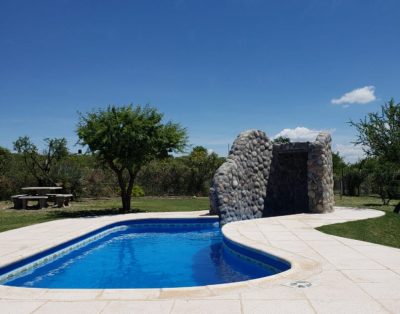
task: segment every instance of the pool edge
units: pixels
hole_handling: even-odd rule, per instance
[[[134,299],[145,299],[154,298],[161,299],[195,297],[210,297],[227,293],[243,291],[252,286],[271,283],[275,283],[278,281],[285,282],[289,276],[305,271],[310,275],[310,267],[303,268],[303,263],[298,261],[303,259],[307,261],[305,264],[311,264],[309,260],[296,255],[296,261],[292,260],[293,254],[287,254],[288,252],[277,250],[273,247],[261,247],[256,243],[252,243],[246,236],[239,241],[232,235],[239,224],[244,222],[226,224],[223,229],[223,233],[224,237],[246,248],[258,251],[268,255],[273,255],[290,263],[292,267],[290,269],[274,275],[240,282],[205,286],[171,288],[143,289],[56,289],[36,288],[14,287],[0,285],[0,293],[5,290],[11,298],[19,298],[26,294],[36,299],[45,300],[65,300],[79,295],[79,299],[86,300],[125,300],[127,295]],[[101,227],[106,227],[110,225],[128,220],[159,219],[164,219],[168,217],[140,217],[132,217],[128,218],[124,215],[110,224],[110,220],[104,221]],[[188,213],[180,213],[179,217],[171,217],[171,219],[203,218],[206,219],[214,218],[217,216],[200,216],[201,212],[190,212]],[[314,262],[313,265],[314,273],[320,270]],[[92,233],[100,228],[92,228]],[[87,234],[87,232],[80,235],[83,236]],[[74,238],[70,238],[68,241],[74,240]],[[59,246],[64,243],[58,243]],[[14,261],[10,263],[18,262]]]

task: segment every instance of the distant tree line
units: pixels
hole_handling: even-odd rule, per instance
[[[131,211],[131,197],[149,195],[176,195],[207,196],[213,173],[225,161],[215,153],[209,153],[205,147],[195,146],[188,155],[183,155],[188,146],[186,129],[171,121],[163,122],[163,115],[155,108],[147,106],[119,106],[111,105],[104,109],[99,109],[79,116],[79,121],[76,131],[80,143],[86,150],[86,154],[72,154],[68,151],[66,138],[44,138],[44,149],[40,151],[28,136],[20,137],[14,142],[13,152],[0,147],[0,199],[9,199],[11,195],[20,193],[23,186],[61,186],[66,193],[71,193],[76,197],[99,197],[120,196],[122,204],[121,212]]]
[[[45,139],[46,149],[40,152],[28,137],[20,137],[15,143],[15,153],[0,147],[0,200],[7,200],[12,195],[21,193],[21,186],[48,186],[58,185],[63,187],[65,192],[71,193],[78,197],[109,197],[121,195],[117,179],[109,168],[100,163],[96,157],[90,154],[73,154],[68,152],[66,139]],[[137,176],[132,192],[132,196],[164,196],[168,195],[207,196],[212,177],[217,168],[224,162],[224,158],[219,156],[215,153],[210,153],[203,147],[196,145],[189,154],[177,157],[171,156],[151,161],[142,167]]]

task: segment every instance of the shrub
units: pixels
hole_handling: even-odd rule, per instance
[[[141,197],[145,196],[145,194],[142,188],[138,185],[134,185],[132,191],[132,196],[135,197]]]

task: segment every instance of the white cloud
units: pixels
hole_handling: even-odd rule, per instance
[[[355,89],[345,94],[339,98],[330,100],[332,104],[342,105],[353,104],[365,104],[373,101],[376,100],[375,91],[375,87],[373,86],[366,86],[364,87]]]
[[[297,127],[293,129],[286,128],[281,131],[273,137],[274,139],[281,136],[289,138],[292,142],[300,142],[315,141],[316,138],[320,132],[325,132],[327,131],[319,130],[309,129],[305,127]],[[332,131],[331,129],[330,134]]]
[[[339,152],[339,154],[345,161],[350,163],[354,163],[361,159],[365,157],[365,154],[361,146],[356,146],[352,144],[335,144],[334,147],[333,151],[335,152]]]

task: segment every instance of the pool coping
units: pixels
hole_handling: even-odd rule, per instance
[[[351,264],[330,257],[329,248],[323,246],[324,242],[330,244],[337,250],[362,247],[376,248],[393,253],[392,268],[364,254],[350,256],[360,263],[371,265],[372,269],[392,271],[395,283],[398,278],[400,287],[400,250],[369,243],[326,235],[314,229],[315,227],[332,223],[377,217],[385,214],[377,210],[341,208],[337,207],[335,212],[326,214],[304,214],[266,218],[229,223],[222,228],[223,235],[234,243],[276,256],[292,263],[291,269],[275,275],[243,282],[196,287],[149,289],[49,289],[12,287],[0,285],[0,298],[1,302],[14,301],[38,301],[43,303],[68,301],[81,302],[97,302],[114,303],[114,301],[133,301],[190,300],[223,300],[227,299],[240,301],[241,308],[250,301],[245,300],[248,294],[264,292],[267,296],[271,290],[282,289],[287,293],[289,300],[297,299],[298,294],[291,284],[297,281],[311,281],[330,272],[352,270]],[[98,217],[65,219],[43,223],[0,233],[0,267],[84,234],[113,223],[125,220],[153,218],[209,218],[204,210],[195,212],[145,213]],[[400,304],[400,295],[385,302],[367,292],[370,298],[369,302],[376,302],[382,312],[388,312],[391,304]],[[316,312],[315,300],[303,293],[301,300],[306,300],[308,305]],[[307,245],[307,249],[301,250],[290,246],[294,243]],[[10,241],[17,243],[16,247],[10,246]],[[50,239],[48,233],[53,235]],[[341,263],[345,266],[342,270]]]

